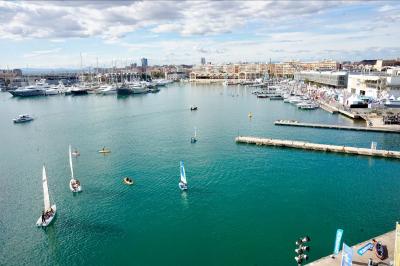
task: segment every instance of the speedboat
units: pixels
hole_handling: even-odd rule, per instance
[[[199,108],[196,106],[191,106],[190,110],[193,111],[197,110]]]
[[[42,177],[43,188],[44,198],[44,209],[41,216],[37,221],[36,224],[39,227],[47,227],[53,220],[56,214],[56,206],[55,204],[51,205],[50,202],[49,192],[48,188],[48,184],[45,166],[43,164]]]
[[[34,118],[27,114],[21,114],[23,115],[19,115],[17,118],[13,119],[13,122],[16,123],[21,123],[28,122],[34,120]]]
[[[187,190],[188,188],[187,183],[185,170],[183,161],[181,161],[180,164],[180,180],[179,185],[178,183],[180,189],[183,191]]]

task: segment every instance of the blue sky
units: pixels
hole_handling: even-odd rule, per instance
[[[400,4],[396,1],[140,1],[4,1],[0,1],[0,68],[29,67],[79,67],[81,52],[84,66],[96,66],[97,59],[100,66],[121,65],[134,62],[139,63],[141,57],[148,57],[151,64],[199,64],[201,56],[214,63],[223,63],[245,61],[256,62],[295,60],[313,60],[330,59],[351,61],[374,58],[400,58]]]

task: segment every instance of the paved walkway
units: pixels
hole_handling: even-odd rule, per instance
[[[357,252],[358,249],[364,246],[369,242],[373,243],[371,239],[356,245],[352,246],[353,252],[353,265],[368,265],[368,259],[372,258],[375,263],[378,263],[379,266],[386,266],[393,265],[389,263],[395,259],[393,257],[394,253],[395,231],[391,231],[387,233],[374,238],[377,241],[381,241],[385,246],[386,244],[387,250],[388,258],[382,261],[377,258],[374,251],[366,251],[361,257]],[[310,266],[340,266],[341,262],[342,255],[341,252],[334,258],[332,258],[329,256],[325,257],[306,265]]]

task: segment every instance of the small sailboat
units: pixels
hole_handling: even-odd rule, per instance
[[[36,225],[39,227],[45,227],[49,225],[52,221],[54,218],[56,214],[56,205],[51,205],[50,203],[50,199],[49,195],[47,178],[45,166],[43,164],[42,177],[43,186],[44,200],[44,209],[41,216],[37,221]]]
[[[191,137],[191,143],[196,143],[197,141],[197,129],[195,126],[194,131],[194,135],[195,136]]]
[[[97,152],[104,154],[107,154],[111,152],[111,150],[107,149],[104,147],[102,149]]]
[[[72,158],[71,145],[69,145],[69,159],[71,174],[71,178],[69,184],[70,190],[73,192],[81,192],[82,190],[79,180],[75,179],[73,169]]]
[[[183,191],[187,190],[188,189],[187,184],[186,175],[184,167],[184,164],[182,160],[180,163],[180,177],[179,188]]]
[[[132,179],[129,177],[125,177],[123,180],[123,182],[127,185],[133,185],[134,183],[133,179]]]
[[[249,112],[248,115],[248,116],[250,120],[253,116],[252,112]]]
[[[72,156],[76,157],[80,156],[80,152],[76,149],[72,152]]]

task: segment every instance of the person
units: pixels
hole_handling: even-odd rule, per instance
[[[370,257],[368,260],[368,265],[366,266],[373,266],[374,264],[373,265],[373,261]]]
[[[45,214],[43,210],[42,213],[42,217],[41,215],[42,221],[43,224],[45,221]]]

